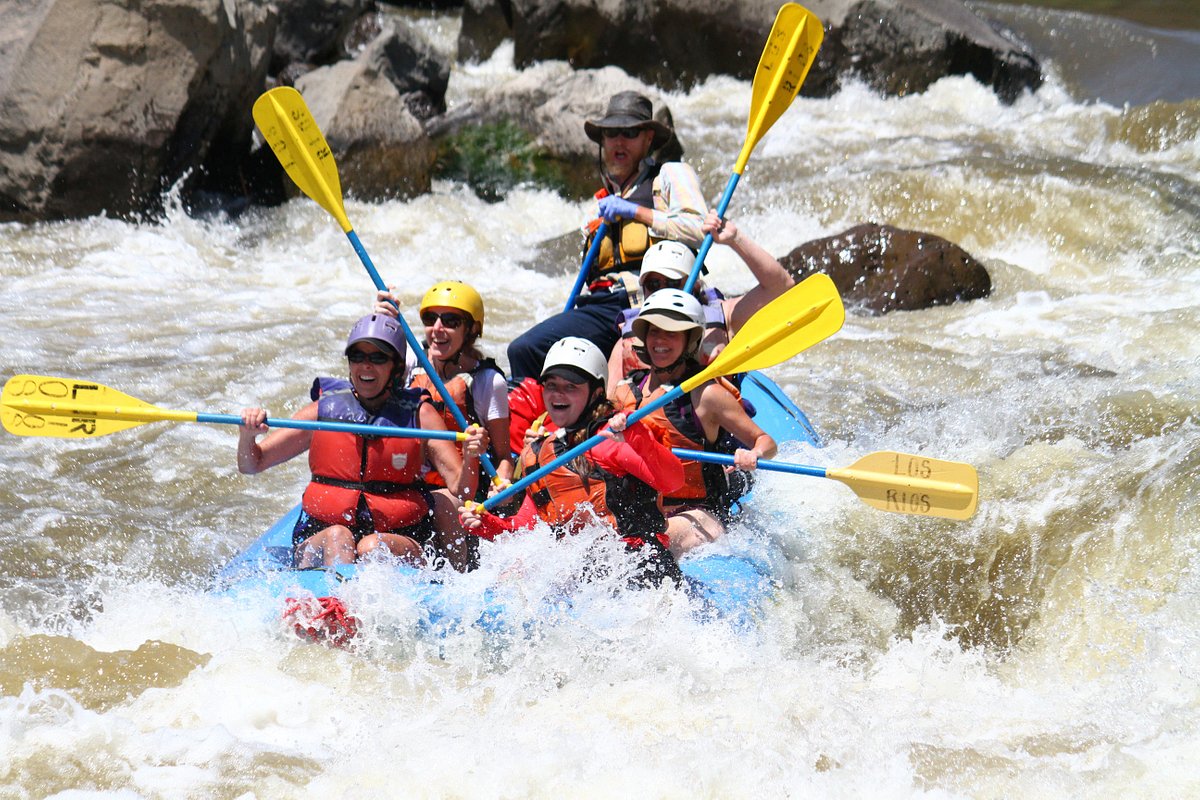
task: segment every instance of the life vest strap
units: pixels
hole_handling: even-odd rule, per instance
[[[351,481],[313,474],[311,478],[312,482],[327,485],[378,495],[390,494],[419,488],[417,483],[404,483],[385,481]]]

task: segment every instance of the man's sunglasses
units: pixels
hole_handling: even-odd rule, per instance
[[[465,323],[466,318],[462,316],[450,313],[440,313],[427,311],[421,314],[421,320],[424,326],[431,327],[440,319],[443,327],[450,330],[456,330]]]
[[[375,365],[383,365],[393,360],[388,354],[381,352],[374,352],[368,353],[358,350],[352,350],[347,354],[347,358],[350,363],[362,363],[365,361]]]
[[[609,139],[617,138],[634,139],[641,135],[644,129],[638,128],[607,128],[602,130],[604,138]]]

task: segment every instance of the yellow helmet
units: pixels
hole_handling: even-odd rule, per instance
[[[428,290],[420,303],[419,314],[423,314],[428,307],[449,307],[465,312],[478,326],[478,332],[482,334],[484,319],[484,307],[482,297],[472,286],[460,281],[441,281]]]

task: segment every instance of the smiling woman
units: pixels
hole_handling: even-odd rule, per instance
[[[473,287],[461,281],[440,281],[426,292],[419,306],[419,314],[425,330],[424,344],[429,363],[437,375],[430,375],[423,366],[415,368],[409,385],[428,391],[448,430],[462,430],[456,419],[460,416],[471,426],[483,426],[494,445],[490,450],[498,481],[511,480],[514,462],[508,449],[510,420],[506,377],[494,359],[484,356],[475,343],[483,334],[485,316],[483,298]],[[378,292],[374,313],[396,318],[399,307],[393,292]],[[430,483],[441,485],[440,475],[432,472],[425,477]],[[485,485],[479,487],[481,493],[487,489]]]
[[[539,518],[561,534],[575,534],[597,519],[615,528],[625,547],[639,557],[638,584],[659,585],[666,577],[679,584],[683,575],[668,548],[667,522],[658,506],[658,494],[677,490],[683,478],[681,463],[669,450],[656,442],[642,425],[626,426],[625,415],[617,412],[607,398],[607,362],[593,342],[577,337],[564,337],[549,348],[540,377],[544,390],[547,415],[554,426],[530,437],[521,455],[521,466],[528,475],[545,467],[549,472],[527,486],[519,511],[507,518],[498,517],[471,503],[460,510],[465,530],[482,538],[492,539],[504,532],[531,529]],[[564,452],[599,431],[606,438],[599,446],[563,463]]]
[[[473,495],[478,485],[478,456],[486,446],[486,434],[476,427],[469,431],[461,454],[452,442],[365,436],[347,433],[290,429],[275,431],[259,442],[257,436],[267,432],[266,411],[256,407],[243,410],[238,447],[238,469],[245,474],[256,474],[308,451],[312,477],[303,497],[303,510],[292,534],[295,564],[301,568],[349,563],[380,548],[411,563],[424,564],[426,547],[460,569],[470,565],[469,550],[454,513],[460,498]],[[423,390],[403,388],[406,340],[396,320],[374,313],[357,321],[344,348],[349,367],[350,388],[343,388],[334,381],[318,379],[313,388],[313,402],[293,415],[298,419],[334,420],[359,424],[445,430],[445,424]],[[427,460],[435,466],[445,488],[433,490],[421,474]]]

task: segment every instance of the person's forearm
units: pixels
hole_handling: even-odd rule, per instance
[[[746,264],[760,286],[773,293],[781,293],[794,284],[794,280],[778,260],[757,243],[738,229],[737,234],[729,246]]]

